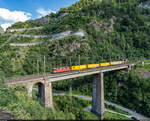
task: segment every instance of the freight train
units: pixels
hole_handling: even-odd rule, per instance
[[[52,73],[57,73],[71,71],[81,70],[88,69],[96,68],[100,67],[111,66],[123,64],[126,64],[124,63],[128,61],[126,60],[122,60],[124,61],[118,61],[110,62],[106,62],[95,64],[90,64],[78,65],[69,67],[68,65],[68,67],[64,67],[54,68],[53,69]]]

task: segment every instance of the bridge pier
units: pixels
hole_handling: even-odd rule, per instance
[[[69,90],[70,96],[70,101],[72,104],[72,78],[70,81],[70,86]]]
[[[132,66],[130,64],[127,69],[128,73],[129,72],[132,70]]]
[[[32,97],[32,91],[33,85],[29,83],[26,87],[28,92],[28,96],[31,97]]]
[[[103,73],[99,73],[101,74],[97,74],[93,82],[93,87],[92,102],[92,107],[91,111],[97,115],[99,116],[99,118],[103,117],[105,113],[104,104],[104,90],[103,77]]]
[[[47,82],[46,84],[45,82],[45,107],[53,108],[53,102],[52,89],[52,84]]]

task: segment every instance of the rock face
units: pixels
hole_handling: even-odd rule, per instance
[[[38,23],[42,24],[46,24],[50,23],[51,20],[50,17],[46,16],[47,17],[43,17],[35,20],[29,20],[27,21]]]
[[[150,10],[150,1],[146,1],[148,2],[140,2],[142,3],[138,6],[146,7],[144,8],[149,8]]]
[[[69,14],[70,13],[60,13],[59,17],[57,18],[61,18]]]
[[[138,75],[143,78],[146,79],[148,79],[150,76],[150,72],[146,70],[140,70],[136,72],[137,74]]]
[[[0,34],[4,33],[4,31],[2,27],[0,27]]]

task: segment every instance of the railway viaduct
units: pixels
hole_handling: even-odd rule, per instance
[[[96,68],[92,69],[88,69],[80,71],[74,71],[62,73],[54,74],[50,74],[50,73],[38,75],[33,75],[15,78],[7,78],[5,81],[6,84],[11,87],[22,86],[26,87],[28,91],[28,95],[32,97],[32,90],[34,85],[37,84],[38,84],[38,92],[39,96],[43,102],[43,103],[45,106],[46,107],[53,108],[53,104],[52,87],[52,82],[60,81],[63,80],[70,79],[83,76],[91,75],[95,75],[95,77],[93,81],[93,85],[92,100],[92,109],[91,111],[100,117],[101,117],[105,114],[104,103],[104,85],[103,74],[104,72],[120,70],[125,70],[129,71],[138,63],[129,63],[131,64],[126,64],[111,66]]]

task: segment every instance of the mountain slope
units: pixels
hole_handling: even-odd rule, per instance
[[[80,54],[81,60],[81,64],[88,63],[98,63],[96,62],[119,60],[125,58],[132,59],[136,57],[137,59],[141,57],[150,57],[150,44],[149,39],[150,27],[149,23],[150,17],[149,18],[150,10],[143,7],[139,7],[141,0],[126,1],[110,0],[101,1],[97,0],[82,0],[67,8],[62,8],[59,12],[55,14],[51,14],[38,20],[33,20],[22,23],[20,22],[15,24],[7,30],[0,41],[3,43],[5,40],[5,45],[0,49],[2,49],[0,54],[2,59],[1,62],[1,67],[3,71],[11,76],[14,75],[20,75],[37,73],[37,59],[40,63],[38,64],[43,65],[44,54],[47,60],[46,64],[46,71],[49,72],[52,70],[52,67],[69,65],[71,59],[73,65],[78,64],[78,58]],[[20,45],[30,45],[32,46],[16,47],[10,45],[15,45],[16,43]],[[84,33],[83,36],[80,36],[73,34],[81,31]],[[66,33],[71,31],[70,35],[66,35],[61,38],[62,33]],[[40,66],[40,73],[44,72],[44,69]],[[55,35],[56,39],[52,39]],[[37,38],[39,34],[41,37]],[[35,44],[33,43],[40,43],[41,44]],[[16,30],[21,29],[23,30]]]

